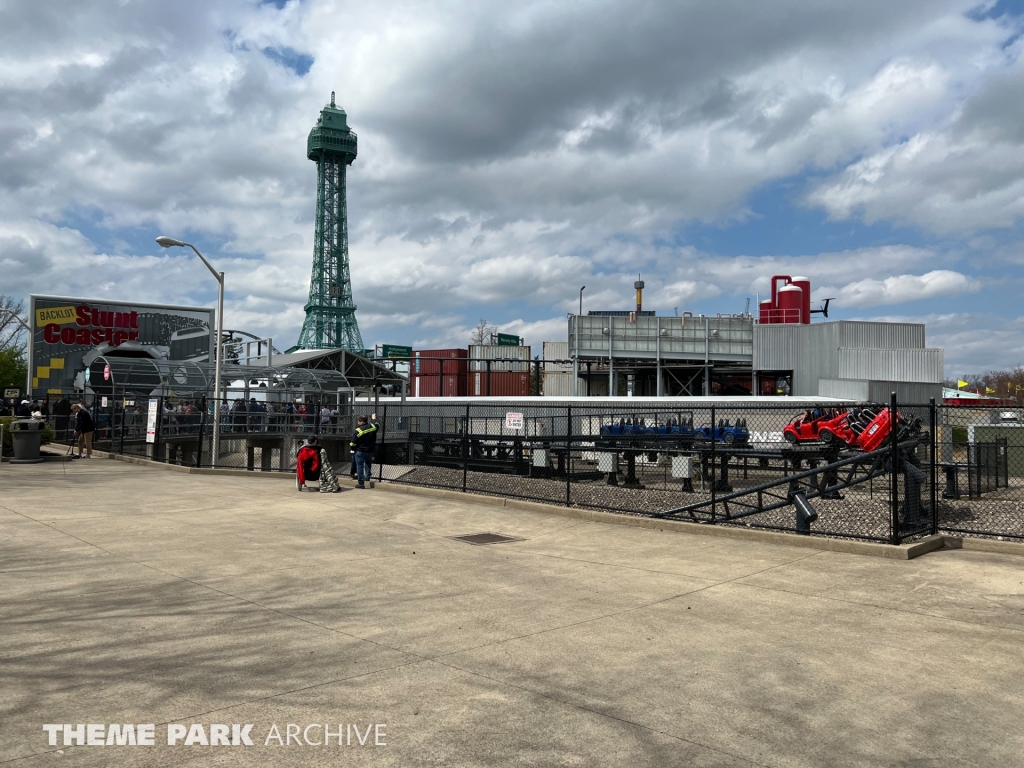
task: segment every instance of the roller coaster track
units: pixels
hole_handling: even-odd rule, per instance
[[[778,479],[658,513],[654,517],[671,518],[687,514],[693,521],[729,521],[760,514],[792,505],[797,496],[801,495],[808,500],[816,498],[840,498],[839,492],[890,473],[893,448],[890,443],[874,451],[847,456],[836,461],[782,477]],[[920,433],[899,441],[896,449],[898,454],[898,470],[919,488],[925,474],[917,467],[913,458],[914,450],[927,436]],[[915,506],[920,504],[919,497]]]

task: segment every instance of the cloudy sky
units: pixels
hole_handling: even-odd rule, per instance
[[[210,305],[215,284],[196,259],[155,246],[158,233],[191,240],[228,275],[227,325],[273,336],[281,349],[294,343],[301,325],[312,256],[316,166],[305,158],[305,137],[333,89],[359,137],[359,156],[348,176],[352,276],[363,340],[429,347],[464,345],[480,317],[535,344],[565,338],[565,317],[585,284],[584,309],[628,309],[637,272],[646,280],[645,309],[733,314],[764,295],[772,273],[810,275],[817,299],[834,296],[832,318],[888,318],[927,322],[929,345],[945,347],[949,376],[1024,363],[1024,59],[1024,3],[947,0],[829,0],[610,2],[416,2],[128,0],[0,0],[0,290]]]

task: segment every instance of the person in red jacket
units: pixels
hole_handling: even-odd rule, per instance
[[[297,453],[296,462],[296,480],[297,490],[301,491],[308,481],[319,481],[321,471],[320,450],[315,436],[307,439]]]
[[[297,455],[296,476],[297,490],[301,491],[307,480],[318,481],[320,493],[333,493],[341,491],[332,467],[328,459],[325,449],[318,445],[318,439],[314,436],[307,439],[306,443],[300,448]]]

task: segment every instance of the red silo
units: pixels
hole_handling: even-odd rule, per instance
[[[811,320],[811,287],[810,278],[795,276],[791,278],[791,284],[802,289],[801,324],[810,324]]]
[[[774,309],[771,299],[766,299],[759,302],[759,324],[770,324],[774,322]]]
[[[795,324],[801,324],[803,304],[803,289],[791,284],[778,289],[777,295],[776,322],[780,323]]]

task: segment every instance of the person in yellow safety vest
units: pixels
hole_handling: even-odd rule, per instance
[[[365,488],[365,481],[370,479],[372,463],[376,446],[377,435],[380,427],[376,420],[376,414],[372,414],[369,420],[366,416],[358,416],[357,425],[350,442],[357,473],[357,488]]]

